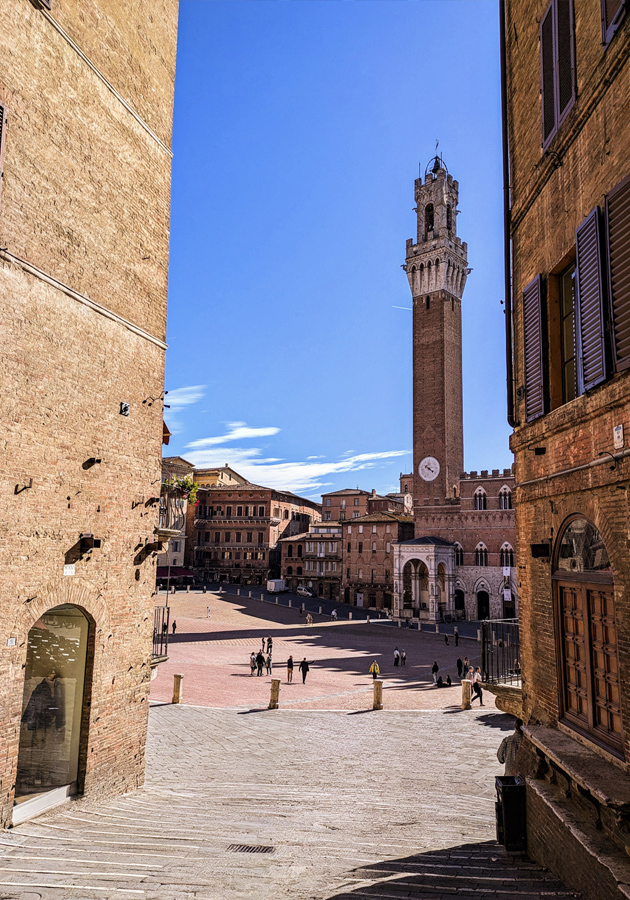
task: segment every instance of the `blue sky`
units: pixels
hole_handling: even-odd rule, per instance
[[[502,253],[502,208],[498,4],[489,0],[181,0],[174,121],[168,332],[166,422],[174,433],[166,453],[182,455],[198,465],[229,464],[255,482],[318,498],[321,492],[351,486],[380,491],[397,490],[399,473],[411,469],[411,312],[409,288],[402,268],[406,239],[415,235],[414,180],[434,153],[436,138],[449,170],[460,183],[459,237],[468,242],[470,274],[463,298],[465,463],[468,470],[511,465],[506,422]]]

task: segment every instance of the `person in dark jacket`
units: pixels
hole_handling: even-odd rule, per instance
[[[303,683],[305,683],[307,674],[309,670],[309,665],[305,657],[300,664],[299,669],[302,674]]]
[[[292,683],[293,673],[294,664],[292,655],[290,655],[287,661],[287,683]]]
[[[263,675],[263,667],[265,664],[265,658],[262,652],[260,650],[256,657],[257,673],[258,677]]]
[[[459,656],[456,663],[457,667],[458,677],[461,681],[462,678],[463,664],[462,658],[460,657]]]
[[[65,713],[63,691],[63,686],[57,678],[57,673],[54,669],[36,686],[31,695],[22,717],[22,722],[30,732],[40,730],[46,731],[54,727],[59,730],[65,726]]]
[[[433,679],[433,683],[437,686],[439,667],[436,660],[434,663],[431,670],[432,671]]]

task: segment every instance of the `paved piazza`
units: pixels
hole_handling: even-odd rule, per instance
[[[0,900],[83,900],[88,897],[151,900],[289,900],[361,900],[369,898],[473,898],[477,900],[576,896],[527,861],[507,856],[494,842],[494,775],[501,773],[495,750],[512,721],[491,706],[463,712],[456,703],[459,693],[426,685],[434,657],[445,669],[454,652],[439,637],[403,633],[409,662],[403,675],[389,663],[390,648],[404,644],[399,630],[385,625],[305,625],[294,612],[260,604],[211,599],[211,620],[204,619],[207,595],[174,597],[179,639],[153,685],[146,783],[140,791],[105,803],[79,799],[0,835]],[[273,634],[274,646],[314,662],[306,684],[283,685],[280,710],[268,711],[269,677],[249,676],[248,655],[263,635]],[[385,662],[384,711],[370,711],[371,679],[365,674],[372,658],[380,652]],[[175,707],[168,702],[173,672],[184,674],[185,705]],[[473,649],[476,644],[462,641],[460,649]]]

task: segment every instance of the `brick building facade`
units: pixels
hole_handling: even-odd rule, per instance
[[[170,538],[157,557],[157,576],[158,584],[163,583],[167,588],[172,584],[183,584],[189,581],[188,572],[185,568],[186,530],[186,520],[188,501],[187,496],[182,496],[179,500],[183,518],[181,526],[177,534]],[[193,479],[194,465],[178,455],[178,457],[164,457],[162,461],[162,484],[171,484],[188,478]]]
[[[337,522],[355,518],[367,514],[367,504],[370,493],[357,488],[355,489],[343,489],[322,495],[322,517],[324,521],[332,521]]]
[[[321,505],[288,492],[279,491],[250,483],[230,484],[221,483],[214,487],[199,487],[196,508],[189,507],[187,518],[187,562],[197,574],[211,580],[218,580],[241,584],[265,584],[268,578],[279,578],[281,570],[281,556],[279,542],[282,538],[306,532],[310,525],[321,520]]]
[[[627,674],[630,669],[630,566],[628,557],[630,385],[630,115],[630,21],[624,1],[512,0],[501,5],[506,200],[506,293],[508,300],[509,411],[516,464],[517,540],[524,712],[526,738],[521,768],[528,777],[528,852],[594,900],[625,896],[630,878],[630,776],[630,693]]]
[[[396,546],[394,566],[394,617],[434,623],[442,618],[501,618],[513,616],[516,608],[515,525],[512,497],[514,478],[510,469],[463,473],[463,436],[461,300],[468,273],[466,244],[458,238],[456,225],[459,185],[446,170],[443,160],[436,156],[416,183],[417,241],[407,240],[405,268],[413,299],[413,473],[401,474],[401,493],[413,493],[415,537]]]
[[[342,531],[340,523],[326,523],[312,525],[308,532],[284,538],[280,541],[281,553],[281,576],[285,581],[289,590],[296,591],[298,586],[306,587],[316,596],[335,601],[341,601],[342,553]]]
[[[0,57],[0,276],[3,311],[3,438],[1,531],[5,550],[1,567],[0,658],[2,689],[0,740],[0,822],[14,824],[75,792],[86,792],[95,797],[132,790],[142,783],[151,665],[157,526],[162,440],[162,401],[165,345],[171,163],[171,136],[178,8],[176,0],[138,0],[132,8],[121,0],[41,3],[14,0],[0,4],[0,28],[5,39]]]

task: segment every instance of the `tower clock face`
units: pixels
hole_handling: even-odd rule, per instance
[[[420,463],[418,467],[418,473],[423,480],[428,481],[432,481],[436,479],[440,472],[440,465],[437,459],[431,456],[426,456]]]

